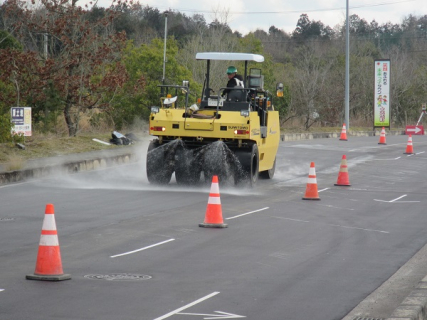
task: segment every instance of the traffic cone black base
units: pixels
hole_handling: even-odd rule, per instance
[[[199,227],[212,228],[226,228],[229,226],[226,224],[213,224],[205,223],[201,223],[200,222]]]
[[[34,280],[53,281],[58,281],[67,280],[71,279],[71,275],[67,274],[63,274],[58,276],[56,275],[50,275],[52,276],[44,275],[38,275],[33,274],[29,275],[26,275],[26,279],[30,280]]]

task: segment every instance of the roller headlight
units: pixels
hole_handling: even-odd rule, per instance
[[[157,106],[152,106],[151,109],[151,113],[155,113],[153,114],[159,113],[160,108]]]

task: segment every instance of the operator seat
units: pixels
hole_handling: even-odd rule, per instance
[[[247,102],[247,93],[245,89],[244,91],[244,88],[240,86],[236,86],[228,92],[226,101],[231,102]]]

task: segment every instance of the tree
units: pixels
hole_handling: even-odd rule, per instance
[[[366,21],[365,19],[361,19],[358,15],[354,14],[349,17],[349,29],[350,33],[358,36],[361,37],[367,36],[369,33],[369,25]]]
[[[290,62],[290,51],[292,51],[292,43],[291,36],[282,30],[279,29],[274,26],[270,26],[268,34],[262,30],[258,30],[253,34],[260,39],[263,45],[265,52],[269,53],[272,57],[275,62],[286,63]]]
[[[298,49],[298,59],[294,64],[295,66],[292,78],[291,90],[292,94],[292,108],[296,115],[301,116],[304,120],[304,127],[307,130],[315,123],[328,114],[324,108],[328,106],[322,102],[322,92],[327,86],[327,75],[334,61],[327,54],[324,47],[317,45],[307,45]]]
[[[239,52],[239,38],[231,32],[231,30],[227,23],[228,12],[224,12],[220,13],[216,12],[214,21],[207,27],[203,23],[199,23],[197,32],[191,37],[183,48],[179,52],[177,58],[180,64],[189,69],[193,76],[195,81],[199,83],[203,83],[205,78],[206,66],[199,61],[195,61],[196,52]],[[216,90],[221,87],[224,87],[226,83],[225,71],[227,67],[227,62],[221,61],[211,61],[210,86]]]
[[[4,97],[3,101],[0,101],[0,116],[1,116],[9,112],[11,104],[5,101],[13,101],[14,93],[14,87],[12,83],[0,80],[0,91]],[[22,47],[20,43],[8,32],[4,30],[0,30],[0,55],[5,49],[13,50],[18,52],[22,52]]]
[[[161,83],[162,78],[163,52],[163,39],[155,39],[148,45],[135,46],[131,43],[128,44],[123,56],[123,61],[126,67],[129,79],[120,91],[105,97],[111,100],[111,107],[108,111],[112,118],[117,129],[133,122],[136,118],[147,120],[150,113],[151,106],[158,106],[160,103],[160,88],[158,87]],[[190,95],[189,102],[194,103],[196,99],[196,93],[201,92],[201,86],[193,80],[191,73],[184,67],[177,62],[178,46],[177,41],[170,37],[167,42],[167,60],[165,74],[166,80],[166,84],[171,84],[180,85],[184,79],[190,82],[190,91],[195,95]],[[179,95],[178,106],[182,107],[184,104],[184,99],[180,90],[177,95]],[[133,94],[128,94],[136,87],[140,87],[144,85],[144,90],[137,91]]]
[[[13,24],[14,33],[25,47],[26,51],[20,52],[9,49],[3,51],[0,58],[0,67],[3,71],[0,75],[1,81],[12,81],[16,87],[16,100],[18,104],[23,100],[34,108],[35,112],[43,112],[45,108],[44,103],[47,97],[46,92],[50,90],[60,97],[61,103],[58,107],[62,110],[68,130],[69,136],[74,136],[78,133],[80,112],[96,107],[106,107],[101,103],[104,93],[113,92],[122,86],[127,79],[127,72],[120,60],[122,50],[126,42],[126,34],[114,32],[112,25],[112,21],[119,16],[120,12],[109,9],[99,19],[91,17],[92,21],[88,19],[88,12],[75,4],[76,0],[71,1],[63,0],[53,1],[41,0],[38,9],[17,0],[10,0],[5,3],[3,8],[8,15],[13,15],[16,19]]]
[[[295,40],[304,41],[314,38],[329,39],[333,36],[333,30],[329,26],[325,26],[321,21],[310,21],[310,20],[307,14],[301,14],[301,15],[297,23],[296,29],[293,31],[292,36]]]
[[[0,50],[3,49],[14,49],[20,51],[22,51],[22,46],[11,34],[4,30],[0,30]]]

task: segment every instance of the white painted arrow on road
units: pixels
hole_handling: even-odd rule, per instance
[[[186,315],[192,315],[205,316],[204,320],[207,320],[226,319],[246,318],[245,316],[237,315],[224,312],[220,311],[213,311],[220,314],[208,314],[188,313],[177,313],[175,314]]]
[[[181,313],[181,311],[183,311],[212,297],[220,293],[221,292],[214,292],[210,294],[195,301],[177,309],[168,313],[168,314],[162,316],[155,319],[153,320],[162,320],[170,317],[177,314],[184,315],[186,315],[205,316],[204,320],[209,320],[209,319],[213,320],[222,319],[228,319],[245,318],[245,316],[242,316],[228,313],[220,311],[214,311],[219,314],[209,314],[187,313]]]

